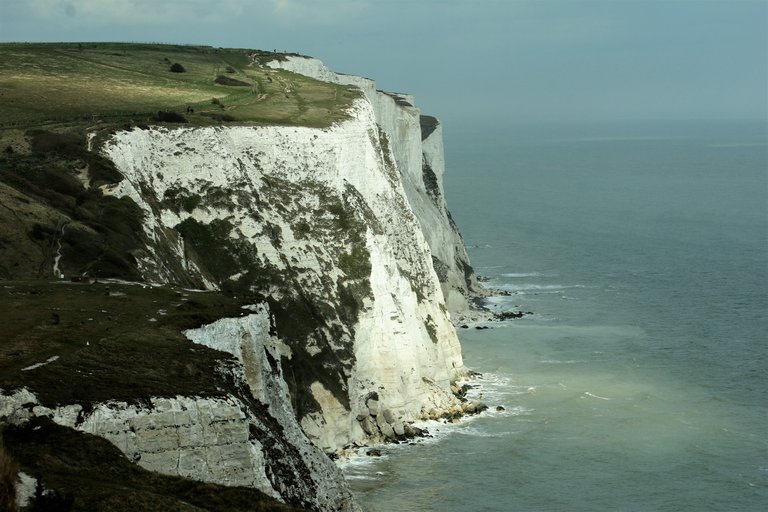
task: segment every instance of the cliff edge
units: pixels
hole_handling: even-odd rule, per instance
[[[415,98],[409,94],[386,92],[377,89],[375,81],[367,78],[333,72],[318,59],[301,56],[288,56],[283,59],[268,61],[266,65],[273,68],[286,70],[327,82],[353,86],[359,88],[373,108],[376,122],[386,136],[394,156],[406,195],[432,253],[433,265],[438,276],[446,304],[452,315],[457,318],[467,313],[470,306],[468,299],[483,292],[472,268],[460,233],[446,205],[443,184],[445,165],[442,126],[437,118],[422,114],[416,106]]]

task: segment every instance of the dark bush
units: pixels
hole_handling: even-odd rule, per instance
[[[57,231],[55,227],[41,224],[39,223],[35,223],[32,228],[29,234],[30,237],[35,240],[50,240],[56,235]]]
[[[186,72],[186,70],[183,65],[179,63],[175,63],[170,66],[170,71],[176,73],[181,73]]]
[[[237,120],[234,116],[227,114],[207,113],[202,114],[217,121],[222,122],[232,122]]]
[[[181,205],[184,210],[188,213],[192,213],[194,210],[200,203],[202,199],[200,196],[191,195],[186,197],[181,201]]]
[[[50,489],[44,489],[42,482],[38,479],[36,485],[34,498],[28,510],[31,512],[67,512],[71,510],[74,502],[74,497],[59,493],[58,491]]]
[[[89,173],[91,182],[91,186],[96,187],[107,184],[119,183],[123,178],[122,174],[117,169],[112,161],[100,155],[93,153],[89,153]]]
[[[34,153],[56,153],[69,156],[81,156],[85,151],[83,138],[73,133],[56,133],[43,130],[31,130],[26,133],[31,137],[31,148]]]
[[[16,492],[17,468],[15,462],[6,453],[0,444],[0,510],[16,510]]]
[[[83,190],[83,186],[81,182],[71,174],[67,168],[50,167],[41,169],[34,174],[34,179],[41,188],[61,194],[69,196],[76,196]]]
[[[233,78],[222,75],[220,75],[213,81],[216,83],[221,85],[230,86],[243,86],[250,87],[251,85],[250,83],[246,82]]]
[[[158,111],[157,115],[156,117],[158,121],[163,122],[170,122],[185,123],[187,122],[186,118],[182,115],[176,112],[172,111]]]

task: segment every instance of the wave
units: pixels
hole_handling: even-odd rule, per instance
[[[497,415],[508,416],[522,414],[526,412],[523,407],[510,406],[509,402],[519,396],[536,393],[536,386],[530,386],[513,384],[509,377],[485,372],[481,377],[477,377],[470,380],[457,381],[458,385],[468,384],[472,387],[468,390],[466,395],[467,399],[484,402],[489,406],[488,410],[481,414],[493,416]],[[502,406],[503,410],[497,411],[496,406]]]
[[[519,433],[512,428],[516,423],[486,423],[482,420],[518,417],[522,421],[534,411],[521,405],[513,405],[515,398],[520,395],[534,393],[536,388],[531,386],[522,386],[514,384],[509,376],[491,373],[485,373],[479,376],[456,383],[474,386],[466,392],[468,400],[480,400],[490,407],[481,413],[463,417],[455,423],[444,420],[420,420],[413,423],[415,427],[423,429],[428,433],[427,437],[418,437],[401,444],[379,443],[354,449],[336,461],[336,465],[341,469],[346,479],[364,485],[368,482],[382,481],[390,476],[386,462],[403,450],[413,450],[415,445],[435,445],[455,436],[464,436],[484,438],[497,438],[511,436]],[[378,452],[376,456],[366,455],[371,450]],[[506,425],[503,430],[495,431],[501,425]]]
[[[626,136],[602,136],[586,137],[564,138],[556,140],[559,142],[572,142],[583,143],[606,142],[625,142],[648,141],[660,141],[683,140],[691,140],[690,136],[651,135],[641,135],[633,136],[630,135]]]
[[[746,142],[742,143],[728,143],[714,144],[709,147],[716,148],[730,148],[753,147],[762,147],[767,145],[768,143],[764,142]]]
[[[576,284],[572,285],[558,284],[549,284],[545,285],[530,283],[514,284],[506,283],[498,285],[499,289],[518,294],[523,294],[527,292],[548,293],[560,293],[567,289],[587,288],[587,285]]]
[[[349,472],[344,475],[347,480],[375,481],[379,480],[378,476],[383,476],[383,472],[381,475],[378,474],[382,472],[377,472],[375,476],[369,474],[361,473],[353,473]],[[354,463],[349,463],[349,466],[354,466]],[[341,463],[340,466],[344,466]]]
[[[464,435],[473,437],[488,438],[494,438],[507,437],[513,435],[517,433],[516,431],[508,431],[492,432],[472,427],[468,427],[456,431],[456,434]]]
[[[528,273],[504,273],[500,275],[503,277],[515,278],[538,277],[550,277],[554,274],[546,274],[538,272],[530,272]]]
[[[609,401],[613,399],[593,394],[589,392],[584,392],[582,396],[582,397],[586,397],[597,398],[597,399]]]

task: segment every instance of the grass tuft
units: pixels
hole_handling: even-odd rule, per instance
[[[0,438],[0,510],[5,511],[16,511],[16,482],[18,474],[17,466],[13,460],[6,452],[3,446],[2,440]]]

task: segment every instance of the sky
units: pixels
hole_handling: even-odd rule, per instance
[[[422,111],[453,123],[494,121],[518,123],[642,119],[768,119],[768,0],[0,0],[0,41],[116,41],[182,43],[295,52],[319,58],[335,71],[375,78],[380,89],[412,93]]]

